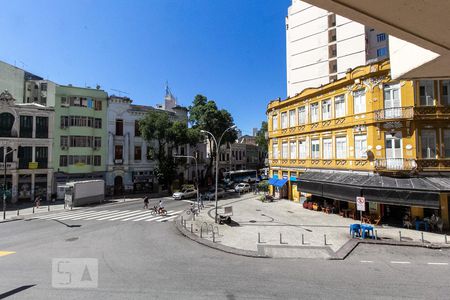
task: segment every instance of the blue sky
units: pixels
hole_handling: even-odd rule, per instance
[[[154,105],[163,101],[166,79],[181,105],[189,106],[195,95],[200,93],[217,102],[220,107],[229,110],[244,133],[249,133],[265,119],[265,109],[269,99],[286,96],[285,31],[284,19],[291,0],[187,0],[116,0],[74,0],[70,1],[34,0],[3,1],[0,16],[0,59],[59,83],[93,87],[97,84],[110,93],[116,93],[112,89],[124,91],[138,104]]]

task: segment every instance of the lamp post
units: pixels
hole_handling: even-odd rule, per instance
[[[200,209],[199,198],[199,194],[198,177],[198,167],[197,158],[195,156],[185,155],[173,155],[174,158],[191,158],[195,160],[196,168],[196,180],[197,198],[197,207],[199,211]]]
[[[218,194],[217,196],[218,188],[218,177],[219,163],[218,165],[219,157],[219,149],[221,141],[225,133],[236,128],[236,125],[233,125],[225,130],[222,134],[217,142],[216,138],[214,136],[211,132],[205,130],[201,130],[202,134],[203,133],[209,134],[212,137],[214,142],[216,146],[216,165],[215,184],[215,223],[218,223],[217,218],[218,212],[217,214],[218,208]]]
[[[7,147],[5,145],[3,153],[4,171],[4,176],[3,195],[3,218],[5,221],[6,217],[6,186],[7,182],[6,177],[7,167],[6,160],[6,156],[11,153],[17,150],[15,149],[13,149],[9,151],[5,151],[7,150]]]

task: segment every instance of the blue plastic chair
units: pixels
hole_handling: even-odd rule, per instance
[[[360,224],[351,224],[350,227],[350,234],[353,239],[355,236],[360,237],[360,231],[361,227]]]
[[[374,239],[375,239],[374,233],[374,229],[373,226],[369,225],[367,225],[363,224],[362,226],[361,224],[361,231],[362,239],[365,239],[367,237]]]

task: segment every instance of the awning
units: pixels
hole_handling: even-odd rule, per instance
[[[337,172],[333,173],[317,172],[307,172],[302,174],[299,179],[298,187],[300,191],[323,197],[354,202],[357,196],[364,196],[366,201],[396,205],[417,206],[433,208],[439,208],[440,192],[450,192],[450,177],[419,177],[399,178],[377,175],[362,175],[350,173]]]
[[[281,179],[271,178],[271,180],[270,178],[268,182],[271,186],[272,185],[276,187],[283,187],[285,183],[289,180],[285,179]]]
[[[268,181],[268,183],[271,185],[273,185],[279,180],[275,178],[270,178]]]

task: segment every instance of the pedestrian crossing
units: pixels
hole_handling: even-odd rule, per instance
[[[38,216],[33,217],[36,219],[49,220],[58,220],[62,221],[67,220],[85,220],[108,221],[119,221],[124,222],[128,221],[133,222],[153,222],[151,221],[160,222],[164,222],[171,221],[177,217],[182,211],[168,210],[165,216],[156,215],[149,210],[144,210],[89,210],[67,211]]]

